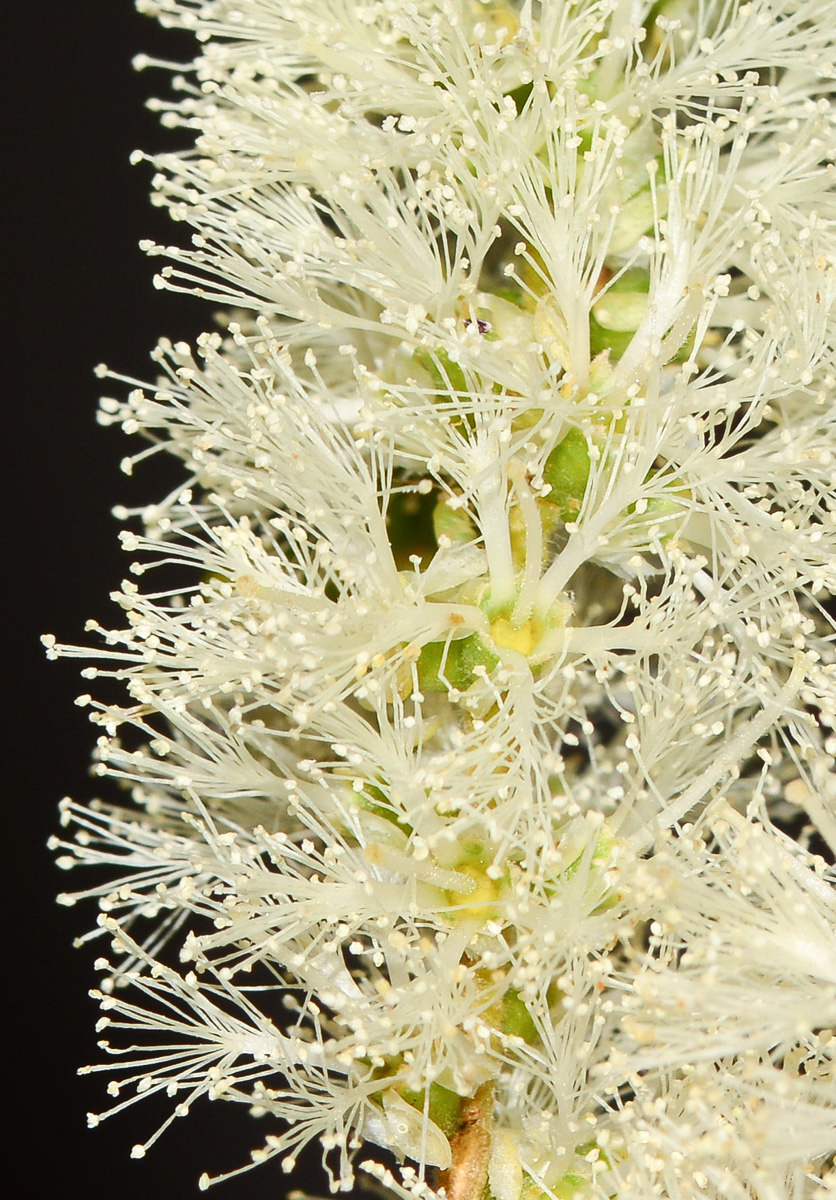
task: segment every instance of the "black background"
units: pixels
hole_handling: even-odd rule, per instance
[[[172,1128],[141,1162],[129,1159],[131,1145],[147,1139],[168,1108],[143,1101],[90,1132],[84,1112],[107,1108],[106,1076],[76,1077],[77,1066],[101,1059],[96,1045],[93,959],[107,947],[72,949],[72,939],[95,923],[95,907],[58,908],[53,895],[84,880],[58,872],[44,843],[57,826],[57,803],[65,793],[84,801],[103,789],[88,773],[95,732],[73,698],[92,687],[78,676],[82,662],[47,663],[38,639],[46,631],[65,642],[86,642],[85,619],[117,624],[118,616],[106,597],[127,571],[110,507],[157,500],[177,473],[173,465],[154,461],[129,480],[119,471],[119,459],[138,443],[95,423],[95,409],[103,384],[92,375],[98,361],[139,378],[154,377],[148,354],[159,335],[188,340],[212,324],[211,309],[195,299],[156,292],[151,283],[155,267],[137,248],[143,236],[170,242],[189,236],[148,203],[151,167],[129,165],[131,149],[155,150],[186,145],[187,133],[165,131],[143,106],[147,96],[167,94],[169,74],[159,70],[133,71],[130,59],[140,52],[184,63],[194,55],[194,40],[135,13],[129,0],[35,0],[6,8],[4,242],[7,271],[5,333],[5,551],[4,698],[3,832],[5,933],[3,995],[14,1010],[3,1026],[5,1177],[14,1196],[42,1200],[71,1196],[185,1200],[198,1196],[197,1177],[243,1164],[267,1130],[238,1105],[205,1102]],[[289,1184],[273,1163],[212,1189],[218,1200],[274,1200]],[[321,1190],[321,1181],[303,1172],[292,1183]]]

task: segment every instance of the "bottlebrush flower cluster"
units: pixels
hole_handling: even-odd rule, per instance
[[[836,592],[834,0],[140,0],[139,9],[195,33],[200,52],[158,108],[193,148],[154,157],[154,200],[192,231],[177,247],[146,246],[166,260],[158,282],[226,307],[220,331],[155,350],[158,378],[103,400],[101,419],[149,441],[124,467],[160,450],[183,460],[183,484],[122,534],[134,577],[113,596],[125,615],[97,652],[49,644],[50,652],[92,659],[83,675],[121,681],[123,705],[83,698],[100,730],[98,773],[124,782],[131,802],[65,803],[61,866],[109,868],[63,901],[96,896],[111,957],[99,961],[111,1114],[157,1092],[171,1097],[171,1122],[205,1097],[243,1102],[263,1117],[254,1163],[275,1159],[287,1172],[306,1143],[320,1142],[334,1190],[353,1187],[358,1161],[401,1198],[444,1189],[449,1200],[815,1200],[836,1188],[836,873],[836,658],[831,598]],[[399,1172],[375,1164],[376,1146],[393,1152]]]

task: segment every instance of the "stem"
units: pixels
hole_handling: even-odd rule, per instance
[[[488,1081],[479,1087],[473,1097],[466,1100],[463,1104],[459,1128],[451,1139],[452,1165],[440,1175],[440,1184],[444,1187],[448,1200],[480,1200],[488,1185],[488,1172],[492,1140],[494,1085],[493,1081]]]

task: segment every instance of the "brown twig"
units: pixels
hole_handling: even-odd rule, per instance
[[[449,1200],[481,1200],[488,1184],[488,1171],[492,1138],[494,1087],[492,1080],[479,1086],[473,1097],[465,1101],[462,1107],[459,1128],[451,1139],[452,1161],[451,1166],[441,1174],[440,1181]]]

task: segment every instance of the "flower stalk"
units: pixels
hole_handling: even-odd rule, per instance
[[[61,900],[97,899],[101,1019],[110,1108],[91,1124],[160,1092],[172,1115],[133,1150],[137,1157],[205,1098],[243,1103],[263,1119],[264,1143],[220,1179],[274,1159],[289,1173],[307,1144],[319,1144],[334,1192],[373,1182],[390,1196],[458,1200],[824,1200],[836,1183],[836,873],[836,480],[833,0],[379,0],[353,5],[331,0],[139,0],[140,11],[195,33],[199,51],[157,106],[186,148],[152,157],[154,201],[191,232],[175,247],[144,246],[166,260],[156,281],[225,309],[195,346],[160,341],[150,383],[99,371],[114,387],[99,416],[149,443],[123,464],[128,473],[151,453],[172,453],[185,467],[180,487],[140,512],[119,510],[130,576],[112,596],[121,616],[93,651],[46,641],[50,655],[85,658],[84,679],[119,681],[122,703],[81,696],[100,732],[96,770],[129,794],[62,808],[59,866],[108,868]],[[357,1155],[378,1146],[396,1158],[397,1172]]]

